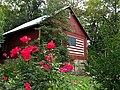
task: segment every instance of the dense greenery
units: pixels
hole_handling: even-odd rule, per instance
[[[3,35],[2,35],[4,31],[3,28],[5,24],[5,16],[3,12],[2,8],[0,8],[0,46],[1,48],[1,44],[5,41],[3,39]]]
[[[1,71],[0,78],[2,79],[0,83],[0,89],[3,90],[9,90],[13,89],[18,90],[25,90],[26,87],[26,90],[35,90],[33,89],[40,90],[60,90],[69,89],[68,85],[73,83],[67,78],[67,76],[69,76],[69,74],[66,76],[65,75],[63,70],[59,68],[63,66],[62,63],[55,61],[60,58],[58,58],[56,53],[58,52],[58,49],[54,47],[57,46],[52,42],[49,43],[44,47],[42,47],[42,51],[36,46],[27,45],[23,48],[16,48],[12,49],[9,56],[5,54],[4,55],[5,57],[9,58],[16,56],[17,54],[19,58],[16,59],[9,59],[5,64],[0,66],[0,73]],[[25,83],[29,83],[30,85],[29,87],[32,89],[27,89],[27,86],[25,86]],[[73,68],[71,65],[71,69],[69,67],[69,71],[70,70],[74,69]],[[13,61],[11,62],[10,60],[11,60]],[[30,40],[29,38],[28,40]]]
[[[65,62],[63,61],[68,61],[69,59],[69,55],[68,51],[66,47],[68,45],[68,41],[67,38],[68,40],[66,33],[65,35],[65,31],[70,30],[68,29],[70,25],[67,21],[67,19],[66,11],[63,11],[61,12],[56,15],[55,15],[52,17],[46,20],[41,23],[40,24],[39,28],[37,29],[40,30],[40,44],[41,46],[44,45],[44,42],[49,42],[47,41],[54,40],[56,43],[56,45],[59,51],[59,53],[57,53],[59,57],[59,60],[57,61]],[[62,17],[65,16],[66,16],[66,17]],[[65,27],[64,25],[65,23]]]
[[[43,8],[42,5],[44,5],[44,1],[42,0],[3,0],[5,1],[0,1],[1,2],[2,2],[1,6],[0,6],[4,11],[4,13],[6,17],[5,21],[6,23],[4,27],[4,31],[8,31],[24,23],[34,19],[38,17],[43,15],[42,10],[43,12]]]
[[[86,23],[86,27],[89,26],[89,33],[91,40],[90,45],[88,50],[89,54],[88,58],[89,62],[89,71],[94,78],[97,82],[102,84],[101,89],[113,90],[119,90],[120,86],[120,70],[119,66],[120,60],[120,16],[119,11],[120,5],[118,1],[119,0],[109,0],[111,1],[103,0],[104,1],[98,0],[89,0],[88,4],[88,8],[86,10],[88,16],[86,16],[87,18],[85,19],[89,21]]]

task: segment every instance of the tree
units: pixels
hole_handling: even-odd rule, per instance
[[[68,46],[67,34],[66,36],[65,31],[69,30],[69,28],[70,24],[67,21],[68,17],[67,13],[69,12],[66,10],[64,10],[56,14],[54,13],[59,10],[65,6],[61,1],[56,0],[48,1],[50,0],[46,1],[47,6],[44,9],[43,14],[46,15],[50,15],[51,17],[46,19],[45,21],[41,22],[39,27],[38,30],[40,30],[41,34],[40,41],[41,48],[42,46],[43,48],[45,43],[43,42],[50,42],[48,41],[52,40],[56,42],[56,46],[58,47],[59,51],[57,51],[57,54],[59,58],[57,61],[60,62],[65,62],[69,61],[69,57],[68,53],[69,54],[67,49],[66,46],[67,44]],[[63,45],[64,42],[64,47]]]
[[[4,42],[3,37],[2,35],[4,31],[3,30],[4,24],[5,26],[5,22],[4,19],[5,21],[5,16],[2,10],[2,8],[0,8],[0,46],[1,48],[1,44]]]
[[[42,11],[43,9],[44,1],[42,0],[4,0],[4,2],[2,4],[2,9],[3,9],[6,16],[5,22],[6,20],[6,25],[4,27],[4,31],[7,31],[12,29],[26,22],[36,18],[43,15]]]
[[[88,51],[89,55],[88,58],[89,64],[87,68],[88,70],[91,74],[91,76],[95,76],[95,80],[99,83],[101,83],[101,89],[115,90],[119,90],[120,86],[120,70],[119,65],[120,61],[120,29],[119,31],[120,25],[120,15],[118,11],[116,11],[120,8],[119,1],[117,0],[108,0],[110,1],[104,0],[105,1],[97,0],[89,0],[88,5],[88,7],[84,13],[87,15],[82,19],[85,19],[87,21],[85,26],[86,26],[90,36],[91,40],[90,45]]]
[[[4,31],[8,31],[26,22],[41,16],[48,14],[49,11],[49,15],[50,14],[59,9],[63,7],[64,6],[68,6],[66,5],[72,6],[76,10],[75,6],[79,8],[80,6],[79,7],[78,6],[78,3],[82,2],[82,0],[77,0],[77,3],[76,1],[66,0],[46,0],[46,4],[44,1],[45,0],[29,0],[31,1],[27,0],[6,0],[2,1],[2,0],[0,2],[2,2],[2,5],[1,6],[6,16],[5,22],[6,20],[6,25],[4,27]]]

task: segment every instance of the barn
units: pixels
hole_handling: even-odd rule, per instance
[[[72,7],[67,6],[67,7],[62,8],[54,13],[56,14],[62,11],[62,10],[66,10],[66,9],[70,11],[70,15],[69,20],[68,20],[71,25],[71,29],[73,29],[76,31],[74,32],[67,31],[66,33],[69,38],[69,43],[71,44],[67,47],[73,60],[75,60],[75,63],[84,62],[88,61],[87,60],[87,41],[89,38],[87,34],[80,23],[75,14],[71,8]],[[2,56],[3,52],[8,52],[13,48],[16,46],[21,46],[22,44],[22,42],[19,42],[19,38],[26,35],[27,36],[31,37],[32,41],[38,39],[39,35],[39,31],[34,29],[36,28],[35,27],[41,22],[49,17],[52,17],[50,16],[45,15],[45,16],[40,17],[28,22],[21,25],[9,31],[4,33],[3,36],[5,37],[5,41],[0,52]]]

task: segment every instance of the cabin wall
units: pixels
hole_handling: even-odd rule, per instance
[[[77,35],[79,35],[83,37],[87,37],[86,36],[83,31],[80,25],[79,26],[79,21],[78,23],[74,15],[71,15],[71,16],[68,21],[69,21],[71,25],[70,29],[71,27],[71,30],[75,30],[74,34],[75,33]]]
[[[80,25],[79,26],[79,21],[78,23],[74,15],[73,15],[69,18],[68,22],[69,20],[69,22],[72,26],[69,28],[72,30],[74,30],[74,32],[68,32],[67,30],[66,34],[69,36],[74,37],[78,40],[75,42],[78,43],[77,41],[79,41],[79,46],[77,44],[77,47],[74,47],[68,46],[68,48],[70,52],[71,59],[76,60],[87,60],[87,50],[86,52],[87,48],[86,45],[87,47],[86,43],[87,45],[87,38],[82,29]],[[81,41],[82,43],[82,40],[84,44],[82,45]],[[82,54],[82,50],[84,53],[85,54]],[[84,48],[81,48],[82,47]]]
[[[6,46],[6,50],[3,51],[6,52],[11,52],[9,51],[17,46],[24,46],[25,45],[21,40],[20,42],[20,38],[26,35],[27,36],[31,38],[31,41],[38,39],[39,35],[39,31],[32,28],[28,28],[28,29],[18,31],[10,34],[6,36],[4,44]]]

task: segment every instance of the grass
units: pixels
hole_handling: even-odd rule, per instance
[[[73,86],[70,86],[71,90],[95,90],[94,87],[94,85],[98,85],[94,82],[93,82],[91,77],[79,76],[75,76],[71,75],[70,77],[69,75],[69,80],[70,78],[72,82],[73,80]]]

